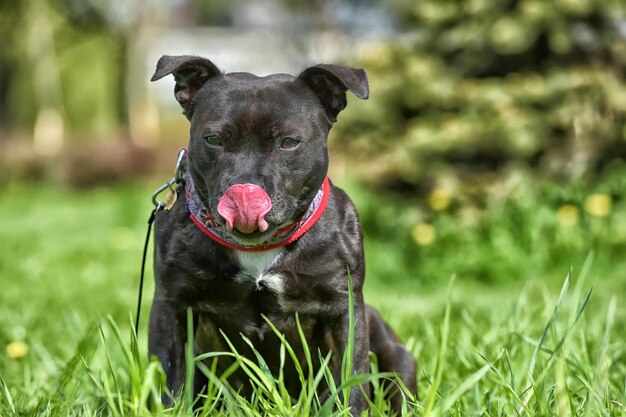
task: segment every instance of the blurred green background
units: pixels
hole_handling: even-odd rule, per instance
[[[626,150],[626,7],[622,1],[558,0],[379,1],[367,0],[296,0],[232,1],[204,0],[150,1],[138,6],[122,1],[31,0],[18,2],[0,1],[0,113],[0,184],[28,181],[51,187],[89,188],[147,180],[156,184],[170,175],[177,148],[186,144],[188,126],[171,95],[172,80],[151,84],[148,80],[160,54],[204,54],[226,71],[250,70],[259,73],[282,71],[296,73],[312,63],[333,61],[365,68],[370,76],[371,100],[352,100],[331,135],[332,177],[363,195],[361,213],[372,251],[385,253],[377,279],[400,276],[424,284],[436,277],[458,273],[469,279],[488,282],[524,279],[529,274],[520,264],[541,271],[570,264],[595,247],[619,263],[626,232],[623,194]]]
[[[89,318],[110,314],[123,323],[134,303],[143,235],[151,191],[171,176],[178,147],[186,146],[188,125],[173,98],[173,80],[148,83],[159,55],[191,53],[206,56],[225,71],[296,72],[321,61],[364,67],[370,77],[370,100],[352,99],[331,133],[331,178],[350,193],[359,208],[366,238],[368,275],[366,293],[406,338],[418,330],[414,312],[439,311],[440,294],[454,274],[460,300],[468,305],[489,304],[494,309],[531,280],[557,290],[571,267],[578,272],[588,258],[598,307],[604,306],[611,295],[626,293],[626,18],[626,4],[621,0],[426,0],[267,0],[259,1],[183,0],[128,2],[121,0],[0,0],[0,223],[0,346],[24,340],[40,355],[67,353],[73,348],[57,336],[85,326]],[[12,375],[19,375],[19,364],[0,356],[0,363]],[[399,314],[394,307],[403,299],[406,310]],[[624,306],[618,303],[618,316],[624,318]]]

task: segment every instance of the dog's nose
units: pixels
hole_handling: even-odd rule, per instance
[[[254,184],[235,184],[225,191],[219,202],[217,209],[219,215],[223,217],[226,222],[226,226],[229,231],[234,228],[243,233],[251,233],[258,229],[262,232],[266,231],[269,225],[264,216],[271,210],[272,206],[270,198],[262,188]]]

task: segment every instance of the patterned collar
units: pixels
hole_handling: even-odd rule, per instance
[[[307,232],[321,217],[327,206],[330,194],[330,185],[328,177],[325,178],[322,186],[318,191],[305,214],[300,220],[282,226],[264,242],[260,244],[256,243],[244,246],[229,240],[228,234],[223,233],[224,226],[217,223],[208,208],[204,206],[196,191],[191,175],[186,171],[185,176],[185,196],[191,219],[202,232],[216,242],[231,249],[250,252],[257,252],[271,250],[294,242]]]

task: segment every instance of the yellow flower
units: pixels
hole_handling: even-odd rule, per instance
[[[25,356],[28,352],[29,348],[27,344],[21,341],[16,341],[9,343],[6,347],[7,355],[12,359],[19,359]]]
[[[606,217],[611,213],[612,209],[612,200],[609,195],[600,193],[596,193],[591,195],[586,198],[585,203],[585,210],[590,214],[597,217]]]
[[[564,204],[557,210],[556,215],[557,220],[561,225],[570,227],[575,225],[579,222],[580,218],[580,211],[577,206],[570,204]]]
[[[447,191],[439,187],[432,190],[428,195],[427,200],[429,205],[433,210],[438,211],[445,210],[450,205],[451,201],[451,195]]]
[[[423,246],[430,245],[434,241],[436,237],[436,233],[435,228],[431,225],[427,223],[420,223],[415,226],[412,231],[412,237],[415,242],[419,245]]]

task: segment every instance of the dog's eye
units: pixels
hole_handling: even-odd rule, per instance
[[[211,134],[204,136],[204,140],[208,145],[215,146],[222,146],[222,142],[220,136],[219,136],[215,134]]]
[[[300,141],[296,139],[289,137],[288,137],[284,139],[283,140],[280,146],[283,149],[289,150],[294,149],[300,144]]]

